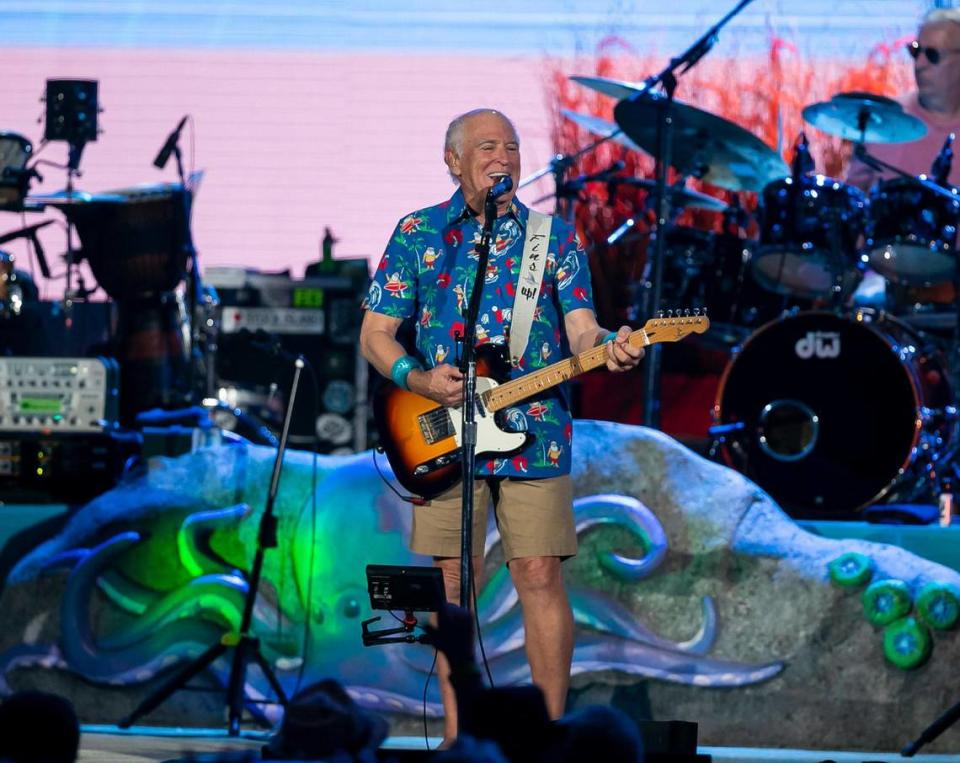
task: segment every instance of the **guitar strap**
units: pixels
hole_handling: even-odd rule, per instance
[[[527,346],[535,309],[538,302],[549,245],[552,216],[537,212],[531,209],[528,215],[522,259],[520,267],[519,281],[511,314],[509,348],[511,363],[516,367],[524,353]]]

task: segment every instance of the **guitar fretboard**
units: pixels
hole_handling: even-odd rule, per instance
[[[489,390],[483,396],[483,403],[489,411],[496,411],[509,406],[566,381],[585,372],[604,365],[607,359],[607,349],[604,343],[571,357]],[[630,334],[628,340],[634,346],[644,347],[652,343],[644,327]]]

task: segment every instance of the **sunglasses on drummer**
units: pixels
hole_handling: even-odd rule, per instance
[[[930,64],[935,65],[939,64],[943,56],[953,53],[960,52],[960,49],[947,49],[945,50],[927,46],[928,47],[921,46],[918,41],[914,41],[906,45],[906,50],[914,60],[918,60],[921,54],[925,54]]]

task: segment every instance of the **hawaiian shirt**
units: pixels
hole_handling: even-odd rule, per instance
[[[445,362],[455,364],[459,356],[455,335],[463,333],[465,314],[479,259],[475,246],[480,242],[482,229],[459,188],[447,202],[406,215],[397,225],[372,280],[364,307],[396,318],[416,320],[415,348],[408,348],[428,369]],[[588,261],[572,226],[554,216],[541,289],[524,355],[510,371],[511,379],[553,363],[569,355],[561,316],[577,308],[593,308]],[[499,413],[498,421],[508,430],[530,432],[534,437],[523,450],[509,457],[478,460],[477,475],[531,478],[546,478],[570,473],[572,428],[568,391],[564,383]],[[506,344],[523,252],[528,209],[515,200],[510,209],[496,220],[479,312],[477,344]]]

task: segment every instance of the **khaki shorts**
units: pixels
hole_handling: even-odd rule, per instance
[[[473,545],[473,555],[482,556],[487,525],[487,512],[492,497],[495,510],[495,517],[501,536],[506,562],[516,558],[535,556],[553,556],[567,558],[576,554],[577,542],[572,509],[572,486],[570,476],[528,480],[518,480],[499,478],[478,478],[475,483]],[[458,484],[425,505],[414,507],[411,544],[412,552],[437,557],[460,557],[461,546],[460,529],[461,524],[462,484]]]

